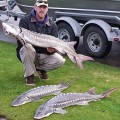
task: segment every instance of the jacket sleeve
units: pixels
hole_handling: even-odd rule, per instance
[[[17,42],[17,46],[16,51],[18,59],[21,61],[21,59],[19,53],[20,50],[23,45],[22,44],[18,39]],[[21,18],[19,24],[19,26],[27,29],[27,26],[25,18]]]
[[[55,22],[54,24],[53,20],[51,24],[52,24],[52,29],[50,34],[52,35],[50,36],[58,37],[58,28],[56,24]]]
[[[28,26],[26,19],[25,21],[26,18],[21,18],[19,24],[19,26],[24,28],[27,29],[28,29],[27,25]],[[22,44],[18,39],[17,42],[19,51],[20,49],[23,45]]]

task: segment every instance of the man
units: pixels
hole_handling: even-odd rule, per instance
[[[65,59],[59,54],[58,54],[54,48],[44,48],[33,46],[32,45],[27,43],[24,45],[21,44],[19,40],[17,41],[18,45],[17,50],[16,48],[18,59],[23,63],[24,67],[24,76],[26,80],[26,84],[29,85],[33,86],[35,85],[34,74],[37,71],[41,79],[48,79],[47,72],[55,69],[63,65],[65,61]],[[20,20],[19,26],[32,31],[45,34],[51,35],[57,37],[58,37],[58,31],[57,26],[50,18],[49,20],[48,11],[48,4],[47,0],[37,0],[34,6],[34,8],[28,16],[26,16]]]

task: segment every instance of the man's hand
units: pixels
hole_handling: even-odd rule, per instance
[[[48,47],[47,50],[49,53],[53,53],[56,52],[56,49],[51,47]]]

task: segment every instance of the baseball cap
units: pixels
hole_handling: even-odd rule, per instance
[[[43,5],[47,7],[48,7],[48,1],[46,0],[36,0],[36,1],[35,5],[38,6],[42,6]]]

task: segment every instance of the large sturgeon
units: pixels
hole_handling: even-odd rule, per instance
[[[11,105],[14,106],[19,106],[30,102],[38,100],[46,96],[53,95],[57,95],[61,93],[61,91],[62,91],[69,87],[70,83],[74,81],[73,80],[71,81],[70,82],[66,84],[63,82],[57,85],[50,85],[42,86],[31,89],[20,95],[13,101]]]
[[[82,62],[85,61],[89,60],[93,60],[93,58],[80,54],[77,54],[75,51],[74,46],[76,42],[75,41],[73,42],[65,42],[53,36],[49,35],[42,34],[34,32],[31,31],[20,27],[16,25],[10,24],[3,22],[2,21],[2,25],[4,30],[7,34],[11,34],[21,41],[21,43],[26,44],[24,43],[29,43],[35,46],[42,47],[46,47],[44,48],[50,47],[54,48],[59,52],[63,54],[65,54],[66,53],[71,60],[75,63],[77,63],[78,67],[82,69],[83,67]]]
[[[36,119],[41,119],[48,116],[53,113],[58,113],[63,114],[67,113],[67,111],[62,109],[63,108],[73,105],[88,105],[89,102],[99,100],[103,98],[109,97],[109,96],[113,91],[117,89],[118,88],[113,88],[101,94],[95,94],[95,92],[94,88],[91,88],[88,92],[84,93],[71,93],[61,94],[47,101],[38,108],[34,117]]]

